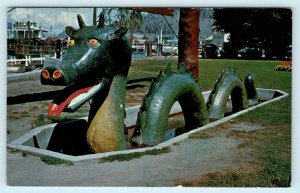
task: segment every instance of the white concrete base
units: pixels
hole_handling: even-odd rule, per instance
[[[228,121],[242,114],[246,113],[269,103],[279,100],[288,96],[288,94],[279,90],[265,89],[257,88],[259,100],[266,100],[258,105],[253,106],[221,119],[216,121],[173,138],[169,140],[155,146],[151,147],[135,149],[119,151],[107,152],[103,153],[93,154],[78,156],[73,156],[59,153],[47,150],[46,149],[48,143],[52,134],[54,128],[56,124],[52,124],[40,127],[34,129],[17,139],[8,144],[8,148],[16,149],[33,155],[44,156],[50,156],[69,161],[74,162],[93,159],[98,159],[112,155],[119,154],[126,154],[136,152],[143,152],[147,150],[158,149],[168,146],[172,145],[173,143],[181,141],[187,138],[192,134],[215,126]],[[135,125],[139,108],[139,106],[135,106],[133,107],[126,108],[126,118],[124,122],[126,126],[130,127]],[[169,115],[174,114],[181,112],[181,108],[177,101],[173,106]],[[34,135],[38,141],[40,148],[35,148],[33,144],[33,139]],[[210,91],[202,92],[206,101],[210,93]],[[275,93],[279,95],[278,97],[274,98],[273,97]],[[87,119],[86,117],[83,119]]]

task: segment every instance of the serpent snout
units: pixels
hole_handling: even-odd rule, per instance
[[[51,85],[66,85],[66,82],[63,71],[57,66],[46,66],[41,72],[41,82],[42,84]]]

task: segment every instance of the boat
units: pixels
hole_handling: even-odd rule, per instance
[[[45,57],[52,57],[61,58],[62,52],[66,49],[67,45],[67,40],[55,37],[47,37],[48,30],[44,29],[42,25],[39,25],[35,22],[28,21],[26,22],[16,22],[8,25],[7,42],[7,66],[9,70],[10,68],[17,69],[23,69],[19,71],[29,70],[43,65]]]

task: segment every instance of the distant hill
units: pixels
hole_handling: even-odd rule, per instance
[[[67,35],[65,31],[62,32],[57,35],[58,38],[64,39],[67,38]]]
[[[175,8],[175,12],[173,17],[167,16],[165,16],[166,20],[165,20],[163,16],[155,14],[144,14],[143,17],[143,24],[140,28],[135,30],[134,33],[140,33],[144,34],[153,38],[157,38],[158,35],[160,35],[160,30],[164,30],[163,31],[164,36],[167,36],[171,38],[175,38],[178,33],[179,27],[178,25],[179,21],[179,8]],[[199,40],[202,40],[206,38],[212,34],[213,30],[213,19],[211,18],[213,9],[211,8],[201,8],[200,11],[200,21],[199,19],[200,27],[200,33]],[[175,34],[173,34],[171,27],[175,33]],[[166,21],[167,19],[168,23]],[[171,28],[169,26],[170,24]]]

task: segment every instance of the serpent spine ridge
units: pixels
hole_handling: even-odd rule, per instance
[[[185,72],[186,65],[184,65],[176,72],[171,72],[171,68],[169,64],[164,72],[161,71],[157,78],[152,83],[148,93],[145,97],[139,111],[136,127],[132,139],[132,141],[138,144],[155,145],[163,141],[164,141],[164,135],[167,127],[170,110],[175,101],[178,101],[182,109],[185,120],[185,130],[187,131],[198,127],[207,124],[207,112],[204,98],[199,87],[193,78],[191,78],[191,74]]]

